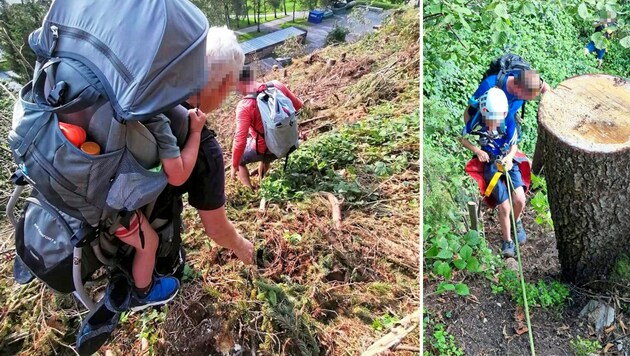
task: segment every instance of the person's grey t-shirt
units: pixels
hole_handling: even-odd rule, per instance
[[[145,126],[154,136],[158,146],[158,154],[160,159],[173,158],[179,157],[181,154],[177,138],[173,133],[171,129],[171,123],[168,117],[163,114],[159,114],[154,117],[146,120],[142,122]]]

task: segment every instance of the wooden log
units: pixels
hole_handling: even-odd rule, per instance
[[[468,210],[470,221],[470,229],[473,230],[478,231],[478,221],[477,206],[476,202],[468,202],[467,207],[468,205]]]
[[[398,325],[392,329],[392,331],[378,340],[362,353],[362,356],[373,356],[378,355],[397,345],[410,333],[419,325],[421,317],[420,308],[412,314],[407,316],[397,323]]]
[[[617,257],[630,252],[628,237],[630,233],[630,171],[630,84],[621,78],[599,74],[571,77],[541,98],[538,115],[539,127],[548,191],[548,197],[557,243],[563,279],[579,284],[605,278]]]

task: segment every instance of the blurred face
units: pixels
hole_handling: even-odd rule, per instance
[[[498,129],[501,125],[508,113],[506,112],[502,112],[504,113],[494,113],[491,115],[485,115],[484,118],[485,123],[488,129],[492,131]]]
[[[535,98],[540,94],[540,90],[539,89],[529,90],[525,88],[523,88],[517,85],[516,87],[515,85],[515,93],[518,98],[524,100],[531,100]]]
[[[208,85],[201,90],[200,95],[200,103],[198,103],[199,108],[205,113],[208,113],[220,108],[221,105],[230,92],[235,88],[236,82],[234,77],[230,74],[224,78],[218,88],[212,88]]]
[[[519,99],[526,100],[531,100],[537,97],[540,93],[540,77],[537,75],[533,75],[523,80],[529,81],[521,85],[515,83],[514,88],[515,94]],[[529,88],[535,88],[533,89],[527,89]]]
[[[242,95],[246,95],[256,91],[256,82],[254,81],[239,81],[238,84],[238,90]]]

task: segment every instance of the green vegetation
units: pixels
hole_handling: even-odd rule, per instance
[[[626,255],[621,255],[617,260],[612,268],[610,275],[610,280],[617,283],[622,283],[626,284],[630,283],[630,258]]]
[[[623,77],[630,77],[630,51],[627,47],[630,4],[607,0],[546,2],[533,0],[468,2],[463,0],[436,1],[430,0],[423,3],[423,137],[424,247],[425,255],[424,274],[436,288],[435,292],[465,295],[470,292],[462,284],[494,277],[492,272],[503,267],[503,262],[492,252],[499,250],[501,238],[495,235],[467,233],[467,201],[478,201],[479,193],[476,183],[463,170],[472,155],[458,140],[463,124],[463,114],[469,98],[477,88],[484,73],[492,60],[507,52],[517,53],[529,62],[553,88],[568,77],[588,73],[603,72]],[[600,70],[594,56],[585,56],[582,49],[591,39],[593,32],[591,21],[601,17],[603,8],[619,12],[619,25],[615,38],[608,45],[609,51]],[[569,298],[569,288],[558,281],[541,281],[526,284],[529,305],[555,309],[561,308]],[[552,229],[546,185],[543,177],[532,177],[532,185],[527,208],[535,210],[537,223],[547,229]],[[532,159],[537,136],[536,118],[538,99],[527,103],[519,149]],[[497,293],[508,293],[516,304],[523,305],[520,281],[514,271],[503,270],[491,288]],[[431,348],[424,355],[443,355],[453,342],[449,337],[440,335],[440,349],[437,345],[436,328],[425,329],[425,344]],[[617,272],[623,275],[629,268],[620,264]]]
[[[530,307],[537,306],[544,309],[551,308],[561,308],[570,299],[569,294],[569,288],[565,285],[557,281],[548,283],[540,279],[536,284],[526,283],[525,286],[528,304]],[[518,306],[524,306],[521,284],[517,272],[507,269],[503,269],[498,276],[498,284],[493,284],[492,289],[494,293],[508,293]]]
[[[253,16],[250,16],[250,24],[248,25],[246,18],[240,17],[238,23],[235,22],[235,19],[231,19],[230,29],[231,28],[235,30],[258,25],[254,20]],[[278,13],[278,17],[276,19],[273,14],[267,14],[266,20],[264,15],[261,13],[260,20],[261,25],[279,19],[292,15],[286,15]]]
[[[549,229],[553,229],[553,224],[549,207],[549,203],[547,197],[547,187],[544,178],[532,174],[531,179],[531,185],[530,189],[533,196],[530,200],[530,204],[532,208],[536,213],[535,220],[537,224]]]
[[[442,251],[444,244],[439,237],[439,231],[449,231],[450,240],[456,240],[455,247],[461,249],[466,229],[462,219],[468,201],[476,201],[478,194],[477,186],[464,172],[464,166],[472,155],[458,141],[463,123],[462,117],[468,98],[476,89],[491,60],[508,51],[522,55],[552,87],[569,77],[583,73],[597,72],[595,57],[583,55],[582,50],[592,33],[591,23],[578,15],[579,1],[563,1],[564,7],[541,1],[524,1],[512,2],[490,1],[465,7],[461,1],[437,2],[424,2],[424,67],[423,96],[424,120],[424,152],[423,157],[424,197],[425,251]],[[630,51],[614,40],[604,61],[603,71],[625,77],[630,76]],[[537,101],[527,103],[522,139],[518,147],[531,158],[536,138],[536,123]],[[552,226],[544,181],[533,177],[533,191],[537,193],[530,201],[537,214],[536,221],[544,226]],[[427,264],[425,271],[438,280],[447,277],[455,265],[456,259],[439,258],[435,255],[432,259],[440,264]],[[489,246],[495,247],[500,240],[493,235]],[[611,8],[619,7],[611,2],[599,2]],[[626,36],[620,25],[618,39]],[[457,249],[451,248],[450,252],[456,257]],[[537,21],[530,21],[533,15]],[[444,251],[441,257],[449,255]]]
[[[326,45],[332,44],[336,44],[341,43],[346,41],[346,37],[348,33],[351,33],[349,29],[340,25],[336,23],[332,30],[327,34],[326,39]]]
[[[570,341],[570,345],[576,356],[590,356],[596,354],[603,346],[596,340],[591,340],[585,339],[577,335],[577,338]]]
[[[270,32],[262,31],[260,32],[251,32],[239,35],[238,36],[238,40],[239,42],[243,42],[262,36],[267,34]]]
[[[359,5],[364,5],[376,7],[381,8],[385,10],[395,9],[399,8],[403,6],[403,3],[401,2],[378,1],[362,0],[358,0],[357,3]]]
[[[284,29],[290,27],[294,26],[298,27],[306,25],[308,23],[308,19],[306,18],[304,19],[297,19],[294,21],[292,21],[286,22],[280,25],[280,28]]]
[[[290,155],[286,172],[283,172],[283,165],[276,165],[261,183],[261,193],[268,201],[298,200],[321,191],[328,191],[343,195],[347,202],[360,202],[378,199],[375,191],[360,182],[366,180],[368,176],[375,176],[382,180],[409,167],[409,163],[420,158],[404,149],[416,141],[419,128],[419,111],[411,115],[397,117],[391,114],[378,115],[346,127],[336,132],[327,133],[306,142],[296,151]]]
[[[464,351],[456,345],[454,336],[449,334],[445,329],[444,324],[439,323],[430,328],[429,327],[429,316],[425,316],[423,320],[423,341],[424,349],[423,356],[439,355],[450,356],[464,356]],[[424,315],[427,315],[426,310],[425,311]]]

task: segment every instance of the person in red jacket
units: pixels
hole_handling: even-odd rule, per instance
[[[232,152],[231,179],[236,179],[236,173],[243,184],[252,189],[254,189],[249,178],[250,174],[246,165],[249,163],[259,162],[259,176],[261,180],[268,170],[270,163],[277,158],[275,155],[268,150],[264,138],[264,128],[260,113],[257,106],[256,93],[264,88],[264,83],[257,82],[254,78],[253,70],[246,65],[241,72],[238,85],[238,91],[245,97],[237,104],[236,113],[237,124],[233,141]],[[276,80],[272,81],[273,85],[290,99],[297,112],[302,106],[302,101],[298,98],[282,83]]]

